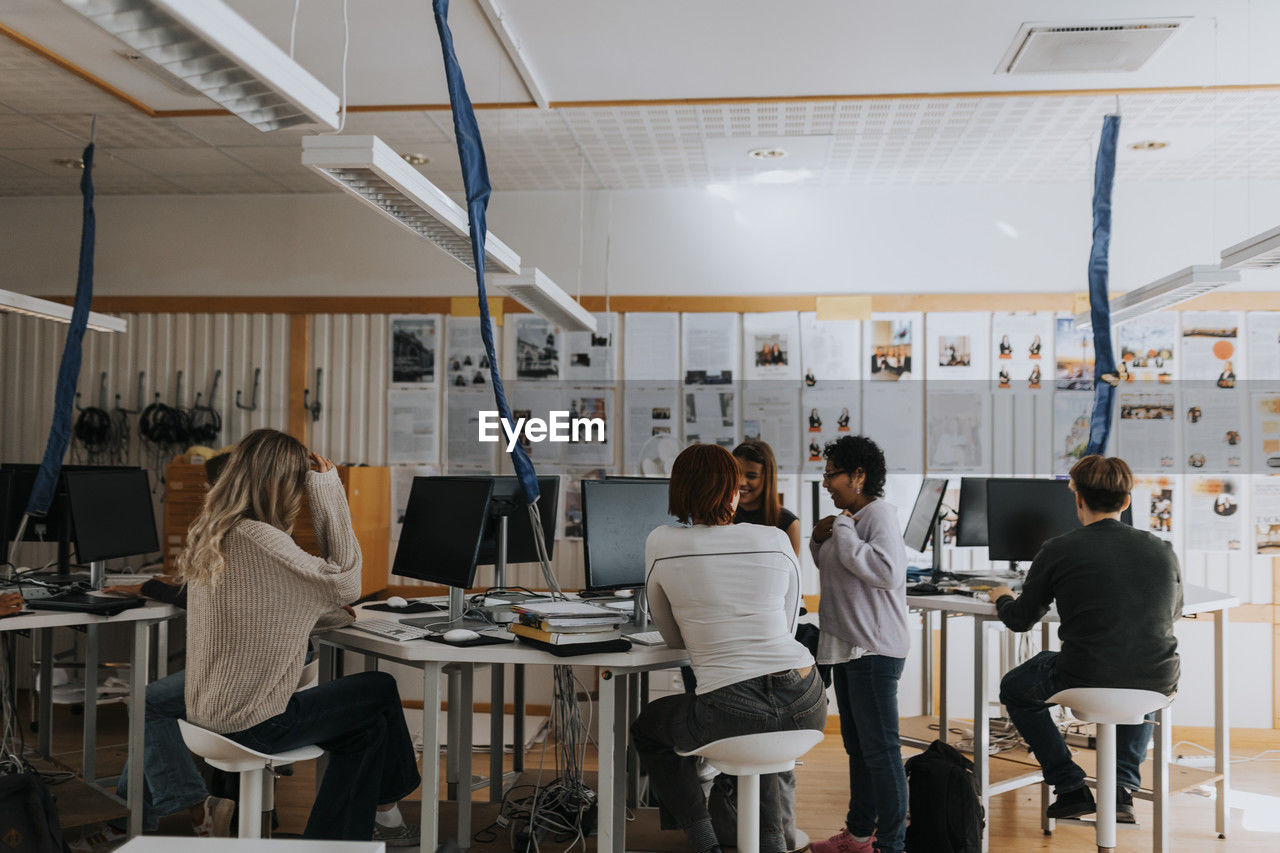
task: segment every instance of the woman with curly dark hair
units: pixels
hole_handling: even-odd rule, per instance
[[[898,718],[898,686],[909,647],[906,599],[906,556],[896,508],[883,500],[886,466],[882,450],[869,437],[849,435],[828,443],[823,452],[827,466],[822,481],[841,515],[824,517],[813,529],[810,548],[820,573],[819,642],[817,662],[832,665],[843,741],[849,758],[850,800],[845,829],[831,839],[812,844],[813,853],[902,853],[904,845],[907,788],[899,741]]]

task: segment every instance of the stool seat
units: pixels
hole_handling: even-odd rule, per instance
[[[1117,688],[1091,688],[1082,687],[1065,689],[1048,698],[1048,702],[1068,707],[1077,719],[1088,722],[1118,725],[1137,725],[1142,723],[1146,714],[1165,708],[1173,701],[1173,697],[1149,690]]]
[[[692,750],[678,753],[683,756],[700,756],[722,773],[736,776],[778,773],[794,769],[796,759],[807,753],[823,739],[823,732],[809,729],[803,729],[736,736],[718,740]]]
[[[191,751],[205,759],[207,763],[221,770],[238,773],[245,770],[288,765],[300,761],[317,759],[325,752],[317,745],[310,745],[275,754],[262,753],[242,745],[222,735],[212,732],[180,719],[178,723],[184,741]]]

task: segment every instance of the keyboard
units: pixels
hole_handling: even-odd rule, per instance
[[[666,644],[659,631],[648,631],[646,632],[640,632],[624,635],[624,638],[634,643],[646,646],[653,646]]]
[[[350,627],[381,638],[394,641],[401,641],[420,640],[434,633],[426,629],[404,624],[397,620],[388,618],[370,617],[362,614]]]

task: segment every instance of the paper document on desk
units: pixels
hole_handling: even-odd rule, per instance
[[[595,605],[577,601],[549,601],[537,603],[523,603],[512,607],[519,612],[544,618],[612,618],[617,615],[608,609]]]

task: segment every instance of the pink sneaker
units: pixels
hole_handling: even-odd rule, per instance
[[[838,834],[824,841],[818,841],[811,844],[811,853],[873,853],[874,836],[864,842],[859,842],[845,828]]]

